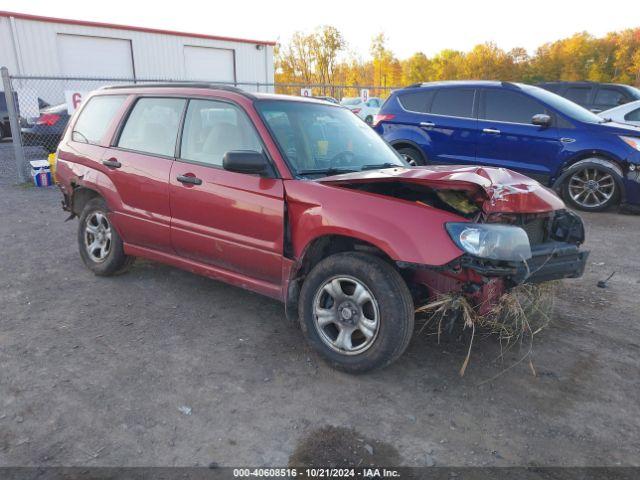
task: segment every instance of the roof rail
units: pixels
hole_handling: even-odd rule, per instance
[[[423,82],[419,82],[407,86],[403,88],[414,88],[423,86]]]
[[[500,82],[503,87],[507,87],[515,89],[520,89],[520,86],[512,82],[504,81],[502,81]]]
[[[255,96],[248,92],[237,87],[212,83],[200,82],[168,82],[166,83],[142,83],[118,85],[111,85],[102,87],[101,90],[129,89],[146,88],[196,88],[220,90],[228,91],[240,94],[250,98],[255,99]]]

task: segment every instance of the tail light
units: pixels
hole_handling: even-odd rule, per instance
[[[372,126],[377,126],[380,122],[392,120],[396,116],[393,114],[375,114],[373,118]]]
[[[60,120],[60,116],[55,114],[43,114],[37,119],[36,124],[39,125],[53,126],[54,125]]]
[[[354,114],[356,114],[360,113],[361,109],[362,108],[355,108],[351,110]]]

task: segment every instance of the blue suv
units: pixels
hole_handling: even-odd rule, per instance
[[[567,203],[576,208],[588,211],[600,211],[618,203],[640,207],[640,128],[609,121],[560,96],[541,88],[522,84],[493,81],[462,81],[417,84],[392,93],[374,120],[374,127],[379,134],[410,162],[417,165],[436,164],[477,164],[508,168],[523,173],[560,192]]]

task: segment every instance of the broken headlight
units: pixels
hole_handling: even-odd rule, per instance
[[[522,261],[531,258],[531,249],[527,234],[522,228],[508,225],[464,223],[447,223],[446,228],[449,234],[458,247],[470,254],[482,258],[507,261]]]

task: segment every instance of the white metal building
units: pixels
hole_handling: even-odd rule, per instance
[[[139,79],[202,80],[245,84],[273,84],[274,78],[273,48],[276,42],[223,37],[205,34],[197,34],[94,22],[62,19],[0,11],[0,66],[7,66],[12,75],[24,75],[88,77]],[[256,90],[249,85],[239,85],[244,88]]]

